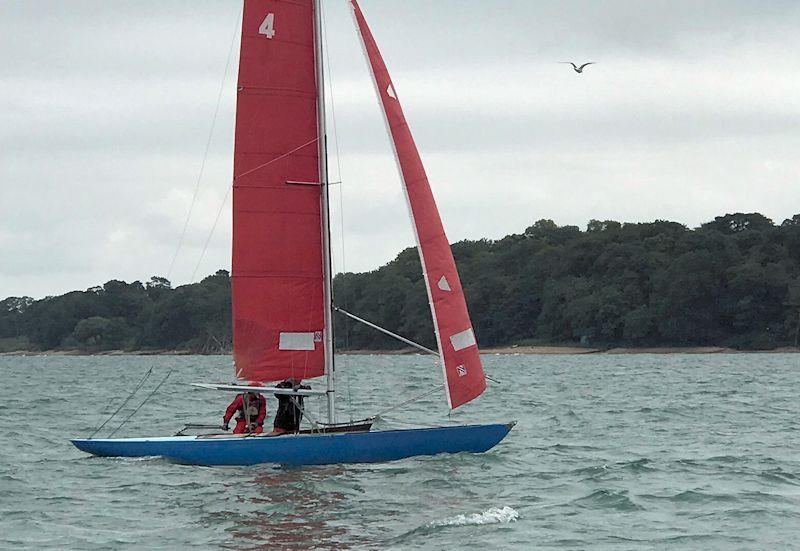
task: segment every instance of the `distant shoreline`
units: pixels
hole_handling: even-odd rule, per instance
[[[617,355],[646,354],[730,354],[753,353],[799,353],[800,348],[792,347],[782,347],[764,350],[740,350],[723,347],[703,347],[699,346],[683,347],[629,347],[593,348],[586,347],[550,345],[532,346],[512,346],[481,348],[481,353],[487,355],[579,355],[594,354]],[[93,352],[68,350],[52,350],[48,351],[24,351],[0,352],[0,356],[139,356],[230,355],[231,352],[201,353],[184,350],[147,350],[131,351],[113,350]],[[411,348],[394,350],[353,350],[337,352],[342,355],[410,355],[419,354],[418,350]]]

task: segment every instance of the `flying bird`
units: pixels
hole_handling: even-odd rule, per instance
[[[588,62],[583,64],[577,67],[574,63],[566,61],[568,62],[559,62],[562,63],[566,63],[571,64],[575,72],[580,73],[582,73],[585,67],[589,65],[596,63],[594,62]]]

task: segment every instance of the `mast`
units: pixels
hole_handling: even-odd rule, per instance
[[[319,168],[321,192],[321,225],[323,249],[324,301],[324,314],[325,328],[323,335],[325,370],[327,382],[328,423],[336,423],[335,406],[335,392],[332,313],[332,279],[330,237],[329,184],[327,161],[327,147],[323,57],[322,44],[322,25],[321,0],[313,0],[315,40],[315,63],[317,79],[317,108],[318,128]]]

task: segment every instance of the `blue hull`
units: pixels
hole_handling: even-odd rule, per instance
[[[313,465],[347,463],[365,463],[390,461],[414,456],[464,452],[483,452],[489,450],[504,438],[515,424],[510,423],[414,429],[266,437],[262,436],[235,437],[231,436],[213,437],[182,436],[172,437],[104,439],[76,439],[71,442],[81,450],[94,455],[127,457],[162,456],[181,463],[203,465],[250,465],[262,463],[275,463],[289,465]]]

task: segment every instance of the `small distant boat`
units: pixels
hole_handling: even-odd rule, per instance
[[[234,151],[232,292],[235,377],[244,384],[197,384],[206,388],[242,392],[248,390],[298,396],[325,395],[327,399],[327,423],[313,423],[312,429],[278,437],[261,434],[232,435],[227,433],[144,438],[92,438],[71,440],[80,450],[99,456],[163,456],[182,463],[206,465],[248,465],[265,462],[298,465],[389,461],[419,455],[488,451],[506,436],[515,423],[503,423],[371,431],[373,418],[347,423],[336,422],[333,338],[327,153],[320,0],[244,0]],[[462,405],[483,394],[487,383],[455,263],[423,165],[386,67],[357,1],[350,0],[399,166],[419,252],[435,330],[438,352],[446,397],[451,409]],[[324,390],[280,388],[268,384],[292,378],[302,380],[325,377]],[[366,321],[371,326],[411,344],[418,345]]]

